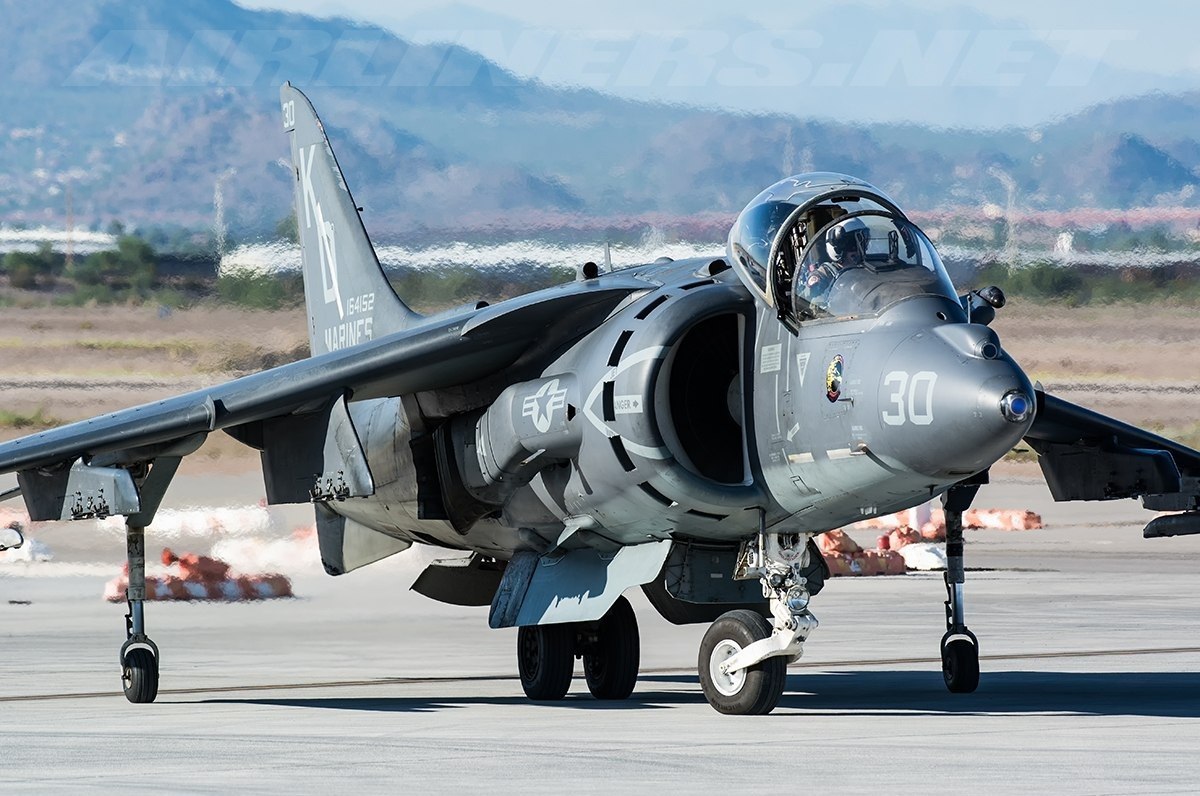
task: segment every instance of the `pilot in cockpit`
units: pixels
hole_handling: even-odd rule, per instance
[[[814,260],[809,263],[809,272],[804,282],[805,292],[811,295],[819,294],[828,289],[845,268],[862,265],[865,261],[867,249],[870,241],[870,231],[865,223],[857,218],[850,218],[833,226],[825,233],[824,254],[829,259]]]

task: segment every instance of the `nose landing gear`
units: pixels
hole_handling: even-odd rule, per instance
[[[962,514],[971,504],[979,488],[979,483],[952,487],[943,497],[946,531],[946,545],[947,567],[944,577],[947,591],[946,610],[946,631],[940,643],[943,676],[948,690],[954,693],[971,693],[977,689],[980,677],[978,639],[966,626],[964,614],[964,590],[965,576]]]
[[[809,599],[807,580],[801,573],[807,569],[810,552],[807,535],[799,534],[768,534],[761,531],[758,538],[746,545],[735,575],[738,579],[761,578],[764,595],[769,598],[773,622],[750,610],[730,611],[717,619],[705,634],[700,647],[698,669],[703,692],[712,707],[722,713],[740,715],[760,715],[770,713],[776,706],[785,686],[787,663],[802,656],[802,644],[818,625],[816,618],[807,610]]]

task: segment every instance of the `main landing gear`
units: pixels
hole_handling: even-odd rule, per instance
[[[585,678],[589,690],[595,698],[603,700],[620,700],[629,697],[635,687],[640,661],[640,644],[636,617],[628,600],[623,595],[599,621],[529,626],[518,628],[517,657],[522,688],[530,699],[541,701],[561,700],[566,694],[573,678],[575,658],[582,658]]]
[[[710,626],[702,641],[699,653],[698,668],[703,692],[710,705],[723,714],[758,715],[770,713],[777,704],[785,686],[787,662],[800,659],[803,643],[819,623],[807,609],[810,597],[804,572],[809,562],[808,537],[802,534],[768,534],[761,531],[756,539],[748,543],[739,561],[735,577],[741,579],[757,577],[762,581],[764,597],[769,598],[772,622],[752,610],[737,610],[726,613]]]
[[[947,629],[940,644],[943,675],[947,688],[954,693],[972,693],[978,687],[980,676],[978,642],[976,637],[966,626],[964,615],[964,590],[965,576],[962,514],[971,504],[979,488],[977,483],[953,487],[943,495],[946,530],[946,547],[947,565],[945,576],[947,599],[945,603]]]
[[[126,630],[127,638],[120,650],[123,688],[126,698],[133,703],[149,703],[154,701],[158,693],[159,679],[159,650],[145,633],[143,604],[145,597],[145,538],[144,527],[127,524],[126,528],[129,577],[127,590],[128,612],[126,616]]]

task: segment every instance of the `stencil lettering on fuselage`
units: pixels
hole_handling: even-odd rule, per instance
[[[760,369],[760,373],[764,374],[779,371],[781,367],[781,358],[782,344],[765,345],[761,348]]]

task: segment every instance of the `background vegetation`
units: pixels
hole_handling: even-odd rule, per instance
[[[146,303],[172,308],[211,303],[267,310],[286,309],[303,305],[303,281],[299,271],[220,270],[211,240],[203,233],[153,229],[138,235],[128,234],[116,223],[116,246],[70,260],[45,242],[33,251],[10,251],[0,259],[0,304],[27,306],[141,305]],[[1048,260],[1014,263],[1005,262],[1003,247],[946,263],[959,291],[995,284],[1011,298],[1072,306],[1151,302],[1169,306],[1200,306],[1200,251],[1161,230],[1151,229],[1134,234],[1127,231],[1075,235],[1078,252],[1108,252],[1119,265],[1069,264]],[[495,301],[568,281],[576,275],[574,267],[531,262],[490,268],[471,265],[390,268],[387,274],[395,290],[413,306],[426,312],[483,300]],[[277,232],[283,240],[295,241],[294,216],[280,221]],[[1142,257],[1147,251],[1158,258],[1149,262]]]

